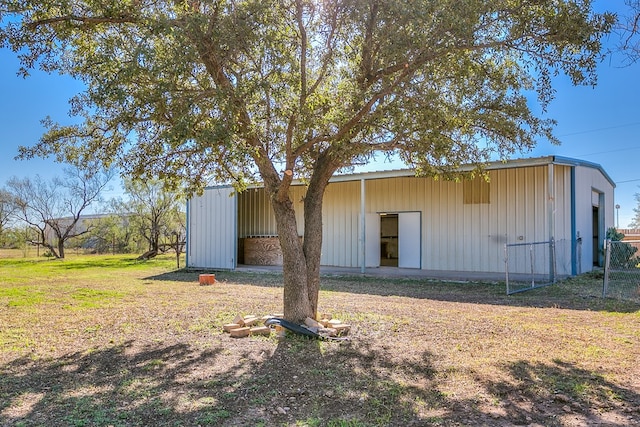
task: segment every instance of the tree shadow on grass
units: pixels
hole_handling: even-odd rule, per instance
[[[242,426],[304,425],[311,426],[343,425],[354,426],[499,425],[530,424],[563,425],[563,417],[574,416],[593,424],[620,425],[640,423],[640,413],[624,411],[640,402],[639,394],[608,381],[602,376],[559,362],[551,366],[518,360],[503,367],[504,378],[490,378],[470,372],[464,381],[475,383],[480,395],[452,391],[448,382],[453,371],[436,369],[434,355],[426,351],[413,358],[394,352],[389,346],[356,341],[343,343],[325,342],[289,337],[276,343],[273,339],[255,338],[236,340],[226,337],[213,347],[199,348],[181,343],[142,345],[130,342],[98,350],[74,353],[52,360],[33,361],[25,357],[0,367],[0,426],[66,425],[73,426],[193,425]],[[559,400],[556,393],[566,396]],[[570,413],[562,408],[569,405]]]
[[[443,301],[495,305],[545,308],[550,307],[577,310],[602,311],[625,313],[632,313],[640,311],[640,304],[632,301],[618,300],[600,297],[602,290],[600,281],[594,280],[592,285],[586,285],[582,282],[569,279],[554,285],[514,295],[506,295],[504,284],[473,282],[462,283],[456,282],[446,282],[423,278],[381,278],[366,276],[341,276],[321,275],[322,291],[385,296],[396,296]],[[215,273],[217,281],[222,285],[226,282],[266,287],[282,287],[282,274],[275,272],[265,272],[261,273],[236,271],[221,271]],[[173,281],[198,283],[198,276],[202,271],[184,269],[144,278],[149,280]]]
[[[638,389],[626,388],[607,380],[604,375],[578,367],[571,363],[556,360],[551,364],[516,361],[503,365],[508,381],[499,381],[481,380],[484,388],[501,402],[498,417],[504,416],[518,423],[528,424],[533,420],[544,425],[559,425],[586,426],[590,425],[621,426],[640,425],[640,395]]]

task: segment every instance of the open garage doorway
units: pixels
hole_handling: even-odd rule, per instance
[[[378,267],[382,266],[406,268],[421,268],[421,212],[407,212],[393,213],[386,213],[368,214],[366,228],[367,232],[366,241],[366,261],[367,267]]]

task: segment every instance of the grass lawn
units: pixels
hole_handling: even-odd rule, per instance
[[[176,271],[173,255],[141,263],[132,256],[69,256],[65,261],[21,257],[21,253],[0,252],[0,426],[331,426],[335,427],[456,425],[529,426],[640,425],[640,304],[600,298],[602,280],[589,274],[549,287],[511,296],[504,295],[504,284],[451,283],[414,279],[388,279],[369,277],[323,277],[319,309],[352,325],[350,342],[315,341],[289,336],[279,341],[275,336],[233,339],[221,329],[238,314],[263,315],[282,311],[282,278],[277,274],[218,272],[215,286],[198,286],[198,272]]]

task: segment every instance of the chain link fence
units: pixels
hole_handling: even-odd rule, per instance
[[[506,291],[508,295],[550,285],[556,283],[556,251],[554,239],[548,241],[505,244],[505,271]]]
[[[617,241],[605,240],[605,264],[602,296],[619,299],[631,300],[640,303],[640,240],[626,241]]]

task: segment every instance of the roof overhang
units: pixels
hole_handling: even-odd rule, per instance
[[[579,166],[597,169],[608,181],[615,189],[615,183],[611,178],[599,164],[571,158],[558,156],[546,156],[544,157],[530,158],[491,162],[484,165],[484,170],[496,170],[540,166],[544,166],[552,164],[567,166]],[[365,180],[400,177],[416,177],[415,170],[411,169],[399,169],[393,170],[370,172],[364,172],[352,174],[334,175],[329,182],[341,182],[365,179]],[[463,172],[475,170],[475,165],[470,164],[461,166],[458,171]]]
[[[482,166],[484,170],[494,170],[520,168],[551,165],[552,164],[574,167],[585,167],[595,169],[599,171],[615,189],[615,183],[611,178],[599,164],[572,158],[552,155],[543,157],[516,159],[511,160],[490,162]],[[371,171],[347,174],[340,174],[332,176],[329,182],[343,182],[389,178],[408,177],[417,177],[414,169],[394,169],[396,170],[375,171]],[[477,168],[473,163],[459,167],[457,171],[464,172],[471,171]],[[294,180],[293,185],[306,185],[302,180]],[[248,188],[263,188],[262,184],[249,185]],[[211,188],[228,187],[229,185],[214,186],[206,187]]]

